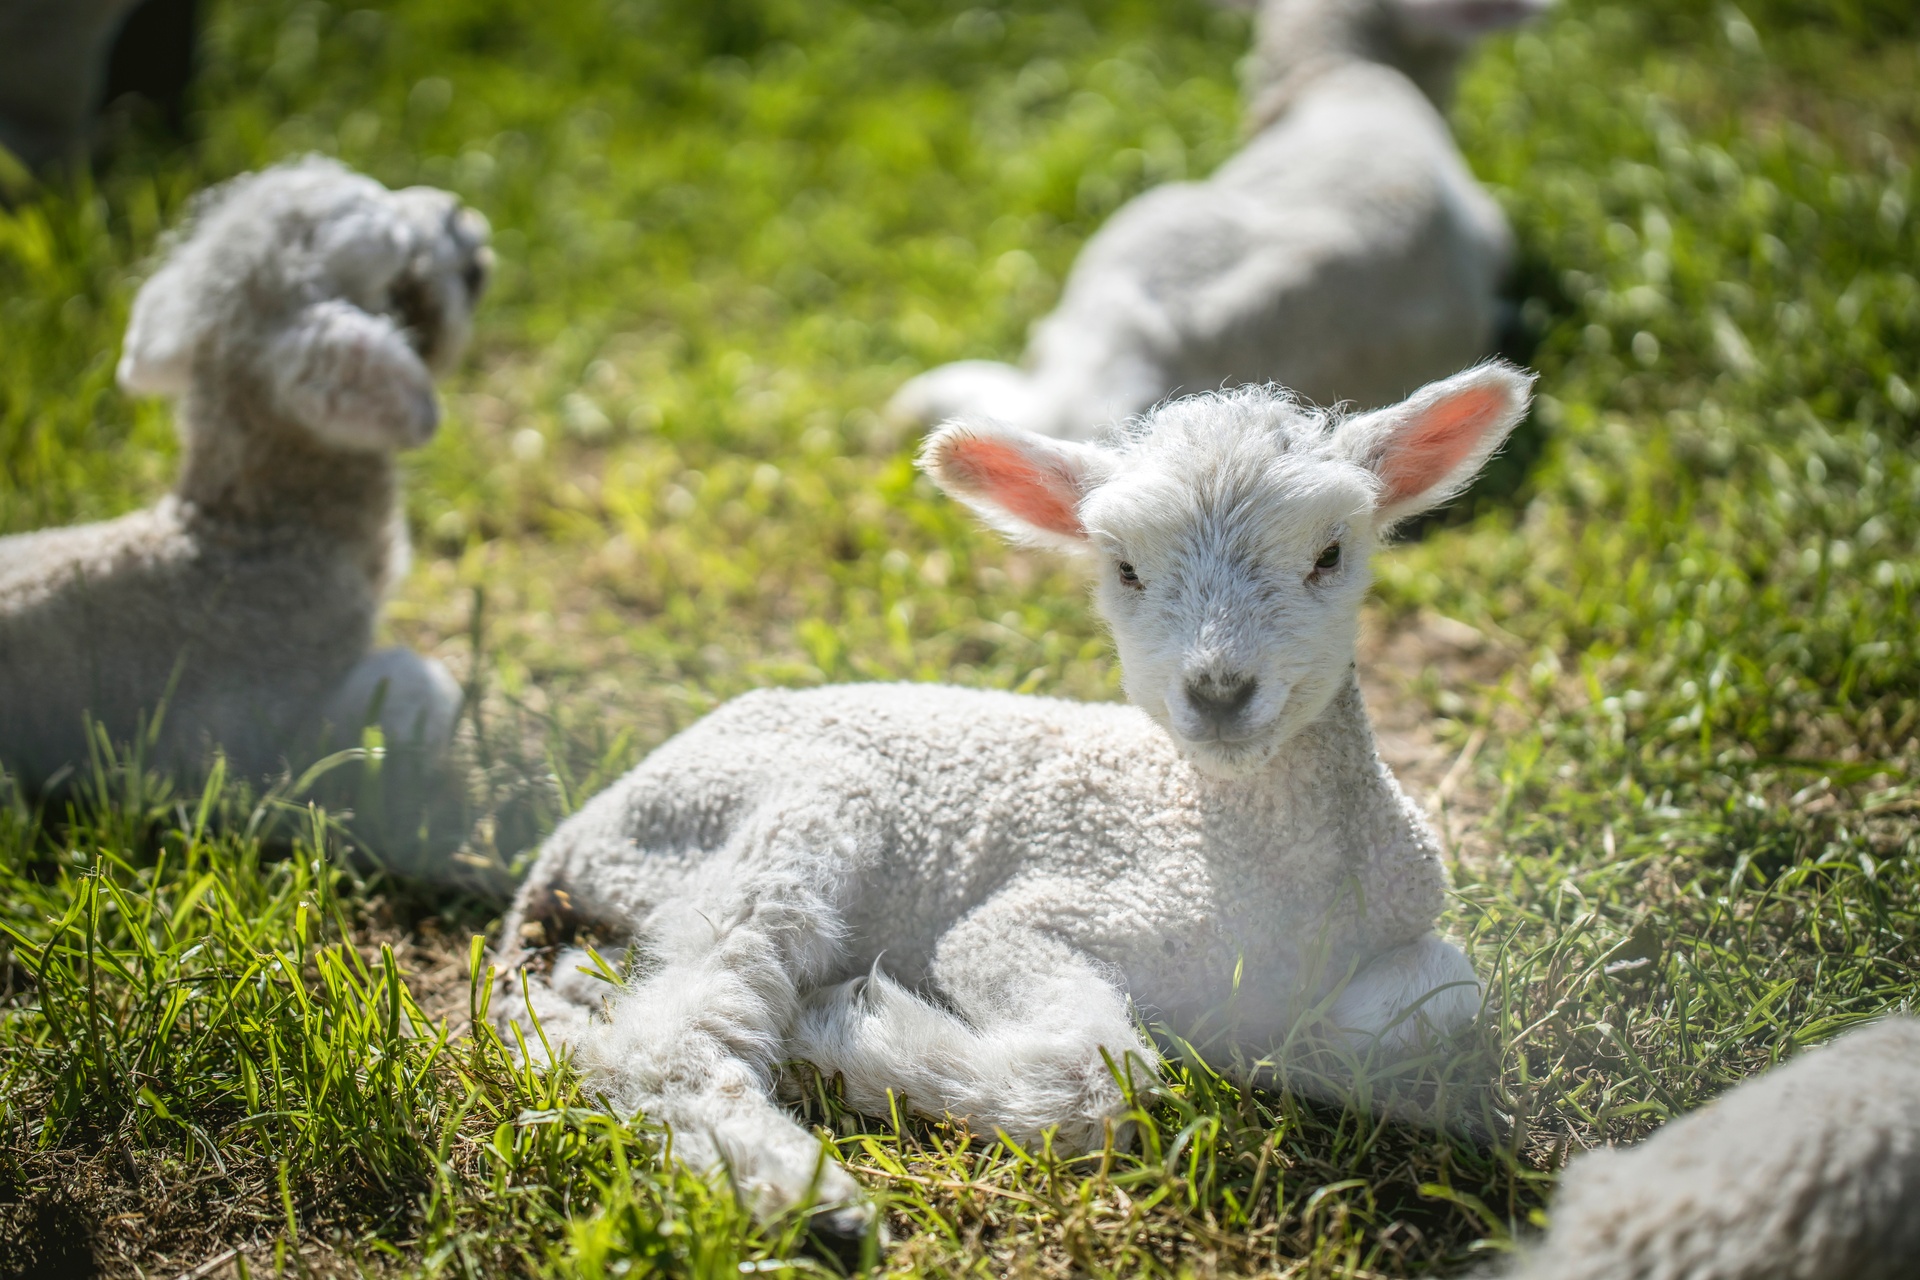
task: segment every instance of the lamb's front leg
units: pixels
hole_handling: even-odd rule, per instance
[[[931,971],[946,1008],[922,998],[878,973],[815,992],[804,1008],[795,1036],[794,1052],[827,1073],[842,1075],[849,1102],[867,1114],[887,1115],[890,1099],[917,1113],[963,1119],[978,1133],[1001,1131],[1025,1144],[1054,1129],[1056,1149],[1073,1154],[1100,1148],[1110,1123],[1124,1112],[1127,1101],[1115,1071],[1143,1086],[1157,1079],[1158,1055],[1133,1023],[1125,994],[1092,959],[1043,932],[989,914],[974,916],[948,933],[939,945]]]
[[[459,684],[439,662],[398,646],[373,651],[355,665],[330,697],[322,713],[338,741],[357,744],[362,727],[377,721],[390,748],[418,747],[429,758],[437,757],[450,741],[463,698]]]
[[[1326,1020],[1357,1049],[1377,1044],[1390,1054],[1415,1049],[1432,1040],[1450,1035],[1469,1024],[1481,1006],[1481,986],[1469,960],[1457,947],[1432,933],[1376,956],[1355,974],[1335,999]]]

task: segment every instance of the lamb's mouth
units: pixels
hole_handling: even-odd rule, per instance
[[[1197,751],[1210,751],[1232,754],[1259,749],[1272,739],[1283,717],[1276,711],[1253,718],[1244,715],[1222,722],[1184,713],[1176,707],[1168,706],[1165,722],[1175,738],[1186,748]]]
[[[1252,770],[1265,762],[1271,756],[1274,741],[1273,726],[1268,724],[1255,731],[1232,733],[1217,731],[1213,736],[1199,737],[1176,732],[1175,737],[1183,755],[1204,772],[1220,776],[1236,776]]]
[[[1212,733],[1198,736],[1184,735],[1187,741],[1199,745],[1221,749],[1232,750],[1254,742],[1264,736],[1264,731],[1239,732],[1229,733],[1222,729],[1216,728]]]

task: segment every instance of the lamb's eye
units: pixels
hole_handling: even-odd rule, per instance
[[[1116,568],[1121,581],[1129,587],[1140,588],[1144,585],[1141,580],[1136,569],[1129,561],[1118,561]]]
[[[1315,562],[1314,569],[1317,574],[1324,573],[1337,567],[1341,559],[1341,545],[1336,542],[1327,546],[1320,554]]]

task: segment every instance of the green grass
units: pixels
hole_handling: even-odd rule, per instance
[[[1920,47],[1908,7],[1888,0],[1761,0],[1746,8],[1569,0],[1551,20],[1477,60],[1454,113],[1463,148],[1513,216],[1527,257],[1525,316],[1542,382],[1531,455],[1418,542],[1381,557],[1380,618],[1442,612],[1490,635],[1512,671],[1482,688],[1417,678],[1442,743],[1483,742],[1463,782],[1472,828],[1450,923],[1491,977],[1489,1010],[1454,1071],[1493,1137],[1446,1136],[1228,1087],[1191,1064],[1141,1094],[1142,1145],[1072,1164],[919,1124],[849,1117],[817,1088],[807,1105],[889,1210],[894,1244],[878,1260],[895,1273],[1403,1275],[1461,1271],[1534,1221],[1568,1152],[1637,1135],[1785,1054],[1915,998],[1920,901],[1920,631],[1912,621],[1920,532],[1920,187]],[[465,672],[477,697],[450,842],[471,862],[508,865],[610,774],[720,700],[758,684],[897,677],[1117,697],[1115,669],[1073,579],[1045,557],[1007,551],[930,492],[874,411],[901,378],[940,359],[1015,352],[1089,231],[1145,185],[1207,171],[1233,150],[1243,18],[1184,0],[953,7],[774,0],[403,0],[362,11],[270,0],[213,5],[195,150],[176,154],[130,130],[89,182],[34,193],[0,220],[0,532],[115,514],[162,491],[176,455],[167,413],[112,389],[118,334],[143,263],[192,190],[241,169],[317,148],[393,182],[451,185],[494,219],[503,266],[439,440],[408,462],[418,564],[391,611],[391,631]],[[121,766],[68,809],[0,805],[0,1268],[172,1275],[239,1245],[253,1271],[717,1276],[794,1253],[794,1232],[756,1232],[721,1190],[657,1168],[658,1135],[612,1123],[567,1076],[530,1073],[469,1021],[469,943],[498,909],[364,874],[368,816],[310,809],[295,787],[176,789]]]

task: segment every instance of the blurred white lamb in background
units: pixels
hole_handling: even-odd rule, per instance
[[[818,1195],[828,1232],[857,1233],[866,1222],[851,1178],[772,1100],[771,1075],[794,1056],[844,1080],[847,1099],[871,1115],[901,1106],[1029,1141],[1056,1126],[1055,1151],[1096,1149],[1126,1106],[1113,1069],[1150,1081],[1159,1055],[1135,1027],[1134,1010],[1186,1034],[1206,1022],[1247,1058],[1265,1056],[1318,1000],[1338,1042],[1395,1054],[1466,1025],[1479,1009],[1479,986],[1467,957],[1433,933],[1447,881],[1434,835],[1378,757],[1354,672],[1354,643],[1373,550],[1388,527],[1457,493],[1525,412],[1531,375],[1491,364],[1427,388],[1402,405],[1342,420],[1266,386],[1172,402],[1108,445],[1056,441],[1003,426],[949,424],[928,441],[921,463],[938,484],[1014,536],[1083,557],[1097,574],[1096,603],[1114,637],[1131,705],[1094,705],[937,685],[860,685],[747,694],[677,736],[566,822],[546,843],[504,927],[499,1011],[536,1045],[520,982],[550,1042],[571,1046],[595,1089],[673,1130],[673,1153],[697,1168],[725,1167],[756,1212],[773,1216]],[[627,985],[617,991],[596,979],[580,935],[631,947]]]
[[[1156,187],[1125,206],[1083,246],[1055,311],[1037,323],[1022,367],[974,359],[936,368],[904,384],[888,407],[895,420],[929,426],[954,416],[980,416],[1069,439],[1083,439],[1172,395],[1271,380],[1315,402],[1382,406],[1494,349],[1499,287],[1512,262],[1512,237],[1501,211],[1471,176],[1442,117],[1458,61],[1484,33],[1521,23],[1551,0],[1264,0],[1248,78],[1250,142],[1207,180]]]
[[[408,559],[394,455],[432,437],[440,415],[430,368],[447,368],[459,354],[491,265],[485,220],[445,192],[420,187],[394,192],[329,160],[312,158],[236,179],[208,194],[135,304],[117,376],[127,391],[176,397],[185,454],[175,490],[155,506],[108,522],[0,538],[0,766],[33,789],[89,762],[85,717],[125,744],[165,705],[150,763],[175,771],[201,768],[216,745],[242,773],[258,776],[277,770],[290,749],[317,746],[331,724],[336,741],[355,741],[371,713],[393,743],[445,744],[459,707],[460,689],[441,665],[402,648],[369,652],[381,599]]]
[[[1920,1020],[1894,1017],[1819,1048],[1738,1087],[1701,1110],[1673,1121],[1636,1148],[1592,1152],[1571,1163],[1552,1209],[1550,1232],[1508,1275],[1514,1280],[1902,1280],[1920,1273]]]

